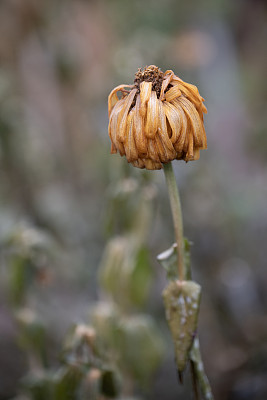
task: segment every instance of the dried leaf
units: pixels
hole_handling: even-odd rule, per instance
[[[189,357],[189,353],[192,346],[196,331],[199,308],[201,289],[200,285],[192,281],[181,281],[177,280],[175,281],[171,281],[167,287],[163,292],[163,296],[165,307],[166,317],[171,333],[175,348],[175,353],[178,371],[183,372]]]

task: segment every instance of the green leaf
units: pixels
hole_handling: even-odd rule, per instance
[[[54,400],[74,400],[79,398],[78,393],[83,375],[81,368],[74,366],[68,366],[62,368],[57,372],[54,383],[54,397],[53,395]]]
[[[175,281],[171,281],[167,287],[163,292],[163,296],[165,307],[166,317],[171,333],[175,348],[175,355],[178,369],[181,373],[185,367],[189,357],[189,352],[192,346],[194,338],[196,333],[200,299],[201,291],[201,286],[192,281],[181,281],[177,280]]]
[[[160,335],[157,327],[154,321],[151,317],[143,315],[122,319],[118,335],[121,364],[121,368],[129,373],[143,385],[147,384],[152,375],[161,362],[163,356],[164,346],[163,341]]]
[[[116,303],[120,304],[120,307],[126,309],[130,307],[142,307],[146,300],[148,295],[152,275],[147,248],[136,243],[134,236],[128,236],[126,237],[117,237],[111,240],[107,246],[100,268],[99,274],[101,284],[107,293],[108,292]]]
[[[132,272],[130,286],[130,295],[131,301],[135,306],[143,307],[148,295],[149,290],[152,276],[152,272],[149,261],[149,255],[148,251],[146,247],[141,247],[136,255],[136,261],[135,266]]]

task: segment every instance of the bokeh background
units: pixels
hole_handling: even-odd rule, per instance
[[[161,293],[167,278],[156,260],[156,255],[171,246],[173,239],[173,230],[163,171],[146,172],[131,167],[117,155],[111,157],[108,133],[107,96],[113,87],[122,83],[131,83],[138,68],[154,63],[163,70],[171,69],[184,80],[197,85],[208,109],[205,123],[208,140],[208,150],[202,152],[199,161],[186,164],[182,162],[173,163],[181,194],[186,236],[194,243],[191,249],[193,276],[203,287],[199,333],[205,367],[217,400],[267,399],[267,276],[266,272],[267,214],[267,4],[265,0],[201,0],[197,1],[157,0],[61,0],[0,0],[0,239],[1,250],[0,317],[0,400],[37,398],[21,391],[21,378],[40,367],[29,361],[31,351],[21,339],[21,320],[28,321],[31,312],[38,316],[46,330],[47,367],[57,369],[62,342],[71,324],[87,321],[89,308],[105,297],[98,278],[98,269],[107,243],[114,235],[123,234],[125,222],[119,208],[113,208],[114,188],[126,179],[130,186],[122,189],[136,197],[135,185],[153,185],[153,217],[147,230],[147,243],[152,274],[152,282],[147,302],[138,311],[152,316],[159,328],[165,348],[162,360],[144,391],[136,388],[139,398],[172,400],[190,398],[190,385],[179,386],[176,375],[171,338],[165,325]],[[27,277],[15,275],[24,268],[17,266],[30,258],[34,272],[26,270]],[[37,245],[37,252],[29,257],[29,247]],[[24,307],[24,314],[18,317],[18,305]]]

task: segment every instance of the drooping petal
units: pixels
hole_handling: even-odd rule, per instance
[[[162,167],[161,163],[157,162],[152,161],[154,160],[148,159],[144,159],[144,162],[146,169],[151,170],[161,169]]]
[[[152,160],[156,162],[160,162],[160,159],[158,153],[158,148],[156,144],[155,140],[151,139],[148,139],[148,157]]]
[[[179,135],[176,142],[174,143],[174,147],[177,152],[179,153],[183,151],[184,144],[186,137],[188,128],[188,124],[186,116],[182,107],[181,107],[176,98],[176,100],[173,100],[172,105],[174,105],[176,110],[179,115],[180,119],[180,130]]]
[[[182,123],[180,114],[177,109],[173,104],[164,101],[163,105],[164,111],[171,128],[171,136],[170,138],[172,143],[174,143],[178,140],[181,130],[181,123]]]
[[[120,113],[118,117],[118,132],[117,136],[118,140],[122,142],[125,140],[127,121],[127,117],[131,106],[135,96],[137,92],[137,90],[135,87],[130,93],[127,97],[123,99],[124,101],[124,106]]]
[[[118,131],[118,117],[120,113],[124,106],[124,99],[120,99],[115,105],[111,113],[109,125],[108,130],[111,141],[119,152],[121,156],[125,155],[125,152],[123,144],[119,141],[117,137]]]
[[[135,114],[134,115],[135,138],[135,141],[138,152],[143,156],[147,154],[148,145],[147,144],[147,139],[144,132],[144,125],[143,118],[140,113],[140,107],[141,103],[140,96],[138,93],[137,97],[136,102],[134,109]]]
[[[166,146],[162,139],[160,134],[158,132],[155,137],[155,142],[158,149],[158,151],[159,157],[161,162],[166,163],[172,161],[172,160],[175,155],[174,156],[173,151],[170,151]]]
[[[188,147],[186,157],[186,161],[189,161],[194,160],[194,138],[192,130],[191,130],[188,136]]]
[[[140,83],[140,97],[141,101],[140,110],[140,115],[144,117],[146,113],[147,104],[150,98],[152,89],[152,82],[148,82],[144,81]]]
[[[162,84],[160,95],[160,100],[163,100],[165,96],[165,94],[164,93],[168,86],[170,82],[171,81],[174,74],[172,70],[168,71],[168,75],[167,73],[164,74],[165,76],[163,81]]]
[[[110,153],[112,154],[116,154],[117,152],[117,150],[113,142],[111,142],[111,148]]]
[[[173,85],[165,94],[165,98],[167,102],[170,102],[180,96],[182,95],[181,90],[180,90],[178,85]]]
[[[194,150],[194,160],[198,160],[200,157],[200,150],[201,149],[197,148],[195,149]]]
[[[145,165],[143,160],[139,158],[138,160],[134,160],[132,163],[135,167],[143,169],[144,167],[145,169]]]
[[[146,116],[145,133],[148,138],[154,138],[158,128],[158,113],[159,115],[158,107],[159,109],[157,96],[155,91],[152,91],[149,100],[147,104],[147,112]]]
[[[164,111],[162,102],[159,100],[158,99],[159,111],[159,124],[158,131],[162,140],[162,141],[170,152],[171,153],[175,156],[175,151],[173,147],[172,143],[169,137],[167,127],[166,121],[166,117]]]
[[[182,96],[176,100],[179,102],[184,110],[187,116],[191,123],[194,137],[195,145],[198,147],[203,146],[203,136],[204,126],[195,107],[185,96]]]
[[[135,143],[134,136],[134,123],[133,125],[134,110],[132,109],[129,114],[127,118],[126,138],[124,146],[125,147],[126,157],[129,163],[130,162],[131,162],[138,159],[138,154]]]
[[[108,97],[108,112],[110,117],[111,113],[111,112],[113,108],[115,105],[119,100],[117,93],[118,91],[122,91],[125,88],[131,88],[134,86],[132,85],[126,85],[122,84],[114,88],[111,92]]]
[[[178,85],[181,91],[195,106],[200,115],[200,118],[203,119],[203,112],[207,114],[207,110],[206,108],[203,104],[204,99],[200,96],[199,92],[196,86],[185,82],[181,81]]]

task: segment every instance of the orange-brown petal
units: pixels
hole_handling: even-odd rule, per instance
[[[176,99],[172,103],[172,105],[174,105],[176,110],[179,115],[180,119],[180,129],[179,136],[177,140],[174,144],[175,151],[176,150],[179,154],[179,152],[183,151],[184,144],[186,137],[188,128],[188,124],[186,116],[183,109]]]
[[[144,117],[146,113],[147,103],[149,100],[151,95],[152,87],[152,82],[148,82],[144,81],[140,83],[140,98],[141,102],[140,109],[140,114]]]
[[[203,136],[204,126],[202,121],[195,107],[185,96],[182,96],[176,100],[179,102],[184,110],[187,116],[191,123],[194,137],[194,140],[197,147],[202,146],[203,146]]]
[[[175,143],[178,139],[180,134],[181,128],[181,117],[178,110],[177,109],[173,104],[166,102],[164,102],[163,105],[164,111],[171,128],[171,135],[170,139],[172,143]]]
[[[165,96],[165,93],[164,93],[168,86],[170,82],[171,81],[174,74],[173,71],[169,70],[167,75],[167,73],[164,74],[165,76],[163,81],[162,84],[160,95],[160,100],[163,100]]]
[[[140,107],[141,103],[140,96],[138,93],[136,101],[136,104],[134,108],[134,116],[135,136],[135,141],[138,152],[142,155],[145,155],[147,152],[147,147],[148,147],[147,143],[147,139],[144,132],[144,125],[143,118],[140,113]]]
[[[137,92],[137,88],[133,89],[132,90],[127,97],[123,99],[124,101],[124,106],[120,113],[118,117],[118,132],[117,136],[118,140],[122,142],[125,140],[126,136],[127,118],[129,111],[130,108],[133,102],[135,96]]]
[[[118,131],[118,117],[120,113],[124,106],[124,99],[120,99],[115,105],[111,113],[109,125],[108,129],[110,138],[111,138],[111,142],[114,143],[115,146],[120,153],[121,156],[126,154],[125,153],[124,147],[122,144],[118,139],[117,137]]]
[[[134,110],[131,110],[127,118],[126,138],[124,146],[125,147],[126,157],[129,163],[130,162],[131,162],[138,159],[138,154],[135,143],[134,136],[134,123],[133,125]]]
[[[122,84],[114,88],[111,92],[108,97],[108,112],[110,117],[111,113],[111,112],[113,108],[115,105],[119,100],[117,93],[118,91],[122,91],[125,88],[131,88],[134,86],[132,85],[126,85]]]
[[[158,103],[157,95],[155,91],[152,91],[149,99],[147,105],[146,121],[145,128],[145,133],[148,138],[154,138],[158,128],[158,116],[159,110],[158,112],[159,107]]]
[[[151,139],[148,139],[148,157],[151,159],[156,162],[160,162],[160,159],[158,153],[158,148],[156,144],[155,140]]]
[[[167,102],[170,102],[180,96],[182,95],[181,90],[180,90],[178,85],[173,85],[165,94],[165,98]]]
[[[163,142],[164,143],[171,153],[175,153],[173,146],[168,134],[167,126],[166,121],[166,117],[164,111],[162,102],[159,100],[158,99],[159,109],[159,124],[158,131]]]

